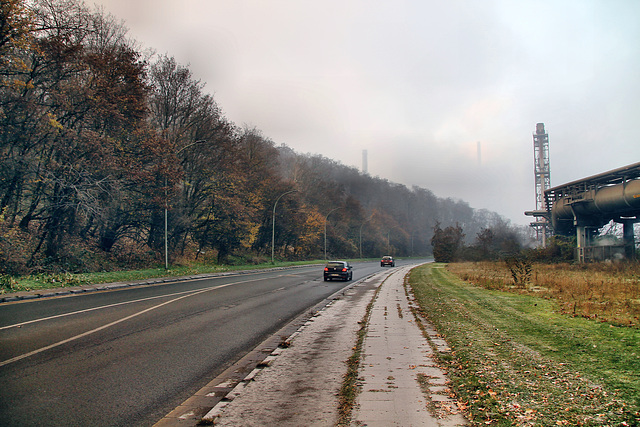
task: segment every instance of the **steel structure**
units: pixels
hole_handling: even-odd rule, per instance
[[[546,238],[549,233],[548,221],[546,214],[544,194],[545,190],[550,188],[550,173],[549,150],[549,139],[544,127],[544,123],[537,123],[535,133],[533,134],[534,154],[534,171],[535,181],[536,211],[527,214],[535,217],[535,221],[530,224],[536,231],[536,238],[538,242],[542,247],[546,246]]]
[[[577,242],[577,258],[582,262],[590,258],[590,239],[598,230],[611,221],[623,224],[624,254],[629,258],[635,256],[635,246],[633,224],[640,221],[640,162],[545,190],[544,194],[545,204],[545,212],[544,217],[551,225],[555,234],[570,235],[576,232]]]

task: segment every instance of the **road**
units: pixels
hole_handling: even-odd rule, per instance
[[[151,425],[258,344],[296,316],[345,286],[345,282],[323,282],[321,265],[281,270],[267,270],[112,291],[0,304],[0,416],[5,426],[58,425],[126,426]],[[378,263],[354,264],[354,281],[380,270]]]

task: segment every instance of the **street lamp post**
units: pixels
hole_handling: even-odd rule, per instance
[[[418,229],[413,229],[411,233],[411,255],[413,258],[414,254],[414,248],[415,240],[414,235],[417,236],[419,236],[420,230]]]
[[[412,230],[411,233],[411,251],[410,253],[412,258],[414,255],[414,234],[415,230]]]
[[[169,270],[168,253],[168,200],[167,189],[168,181],[165,176],[165,197],[164,220],[164,246],[165,266],[165,270]],[[189,144],[175,152],[175,155],[179,154],[180,152],[197,144],[203,143],[208,141],[203,140],[199,140]]]
[[[327,221],[330,214],[335,211],[341,209],[341,207],[340,207],[332,209],[325,217],[324,226],[324,254],[325,262],[327,259]]]
[[[395,229],[398,228],[402,228],[399,226],[395,226],[388,229],[387,234],[387,252],[390,256],[390,231]]]
[[[391,252],[390,251],[390,230],[388,230],[387,235],[387,253]]]
[[[167,206],[169,203],[167,192],[167,177],[164,180],[164,269],[167,270],[169,269],[169,245],[167,241],[168,227],[167,225],[168,221],[167,217],[169,216]]]
[[[274,255],[275,235],[275,219],[276,207],[279,200],[284,196],[291,193],[299,191],[297,190],[290,190],[280,195],[276,200],[274,204],[273,210],[272,227],[272,234],[271,255],[271,263],[274,264]]]
[[[373,215],[372,213],[371,217],[364,222],[362,224],[360,228],[359,237],[359,247],[360,259],[362,259],[362,229],[366,223],[367,223],[373,219]]]

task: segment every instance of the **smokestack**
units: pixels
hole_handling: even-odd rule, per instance
[[[362,171],[364,174],[368,174],[368,165],[367,150],[363,150],[362,153]]]

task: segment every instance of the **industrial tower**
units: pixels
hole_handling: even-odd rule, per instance
[[[536,212],[546,211],[546,206],[544,194],[546,190],[550,188],[549,142],[548,135],[545,131],[544,127],[544,123],[537,123],[536,127],[536,131],[533,135],[534,151],[534,167],[535,183],[536,205]],[[535,228],[537,241],[542,247],[546,247],[546,238],[549,232],[547,218],[543,216],[535,216],[536,221],[530,224]]]
[[[368,153],[366,149],[362,151],[362,171],[364,175],[368,174]]]

